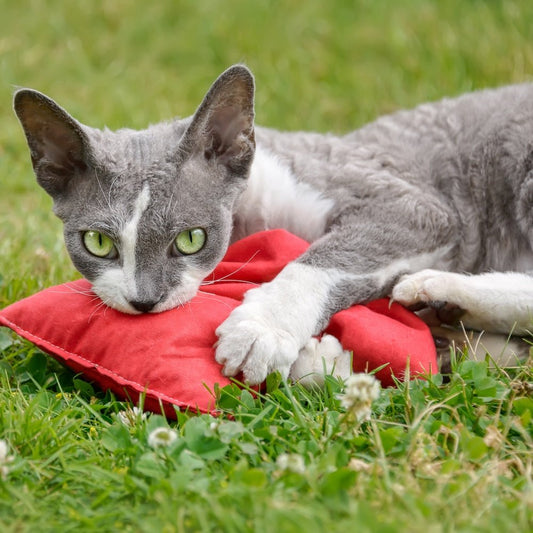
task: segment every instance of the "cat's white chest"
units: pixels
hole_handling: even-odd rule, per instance
[[[334,201],[326,197],[307,183],[299,182],[288,167],[281,162],[276,156],[258,146],[255,156],[250,175],[247,188],[238,202],[235,217],[235,224],[232,240],[236,240],[245,236],[262,230],[283,228],[310,242],[314,241],[325,233],[328,215],[334,206]]]

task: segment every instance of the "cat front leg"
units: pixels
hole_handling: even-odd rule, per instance
[[[232,376],[242,370],[246,381],[252,384],[261,383],[269,373],[278,370],[284,377],[288,376],[291,367],[298,357],[300,351],[314,334],[330,319],[329,302],[331,291],[351,276],[335,268],[323,269],[293,261],[272,281],[247,292],[243,302],[216,331],[219,338],[216,351],[216,361],[224,365],[224,374]]]
[[[354,250],[363,249],[364,243],[359,243],[353,236],[365,239],[363,232],[357,233],[351,229],[327,236],[314,243],[302,257],[289,265],[272,281],[248,292],[243,302],[216,331],[218,338],[215,360],[224,366],[224,375],[235,376],[242,370],[245,380],[251,384],[261,383],[268,374],[276,370],[286,377],[302,349],[313,335],[320,333],[327,325],[333,314],[354,304],[369,301],[389,294],[396,280],[403,274],[432,266],[448,253],[449,245],[427,252],[420,249],[404,258],[398,251],[397,259],[391,260],[384,256],[379,257],[379,251],[388,245],[389,251],[392,245],[386,239],[398,240],[393,230],[379,233],[383,240],[373,242],[371,247],[366,241],[367,255],[357,254]],[[416,250],[414,239],[411,247]]]
[[[453,222],[446,210],[446,206],[415,202],[410,195],[407,200],[401,197],[367,212],[354,207],[338,217],[329,232],[314,242],[300,258],[286,266],[274,280],[248,292],[243,301],[217,330],[218,340],[215,359],[224,366],[223,372],[231,377],[242,371],[245,380],[252,384],[261,383],[268,374],[276,370],[287,376],[300,351],[314,335],[319,334],[327,325],[333,314],[354,304],[367,302],[388,295],[397,281],[403,274],[446,264],[455,244],[450,242],[450,234],[453,230]],[[411,210],[406,214],[405,200]]]

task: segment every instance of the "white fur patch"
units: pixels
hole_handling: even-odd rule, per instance
[[[268,374],[276,369],[287,378],[291,367],[298,357],[299,352],[313,335],[325,309],[330,290],[347,277],[344,273],[335,269],[324,270],[297,263],[291,263],[272,281],[246,293],[243,303],[232,312],[228,318],[216,331],[219,338],[216,353],[216,360],[224,366],[224,374],[235,375],[242,370],[245,378],[249,383],[254,384],[262,382]]]
[[[189,266],[182,276],[179,286],[174,289],[165,300],[157,304],[152,311],[157,313],[172,309],[183,305],[195,296],[202,281],[209,272],[205,272],[204,270],[195,269]]]
[[[139,313],[128,302],[136,299],[137,291],[135,278],[136,266],[136,260],[135,255],[138,236],[139,221],[149,205],[150,197],[149,185],[146,183],[133,204],[133,213],[131,218],[124,226],[121,233],[120,250],[122,261],[122,268],[107,269],[93,284],[93,290],[102,300],[105,304],[120,311],[128,313]]]
[[[290,169],[286,166],[274,155],[265,150],[257,147],[247,187],[240,199],[237,208],[236,224],[233,240],[267,229],[284,228],[310,242],[315,240],[324,234],[328,214],[334,206],[334,202],[308,184],[297,181]]]
[[[392,299],[406,305],[410,305],[420,302],[443,301],[454,304],[467,312],[460,318],[466,327],[498,333],[507,333],[525,334],[533,328],[533,276],[514,272],[501,273],[495,272],[478,275],[470,275],[432,270],[423,270],[405,277],[393,288]]]
[[[318,339],[313,336],[308,342],[299,352],[298,358],[292,366],[290,372],[290,379],[297,381],[307,387],[315,385],[320,386],[324,385],[324,375],[331,375],[344,380],[350,376],[352,368],[351,365],[352,361],[350,352],[344,350],[338,340],[334,337],[330,335],[325,335]]]
[[[93,282],[92,289],[106,305],[125,313],[137,313],[128,302],[122,289],[124,282],[124,273],[122,268],[109,268]]]
[[[121,234],[121,253],[123,264],[123,268],[125,281],[128,287],[128,292],[132,299],[136,296],[135,276],[136,266],[136,261],[135,254],[138,237],[138,228],[140,220],[149,203],[150,195],[148,184],[145,184],[134,204],[132,217],[125,225]]]

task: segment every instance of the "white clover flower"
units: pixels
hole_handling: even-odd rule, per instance
[[[176,431],[170,428],[163,427],[159,427],[152,431],[148,437],[148,443],[152,448],[163,447],[169,446],[171,444],[177,439],[178,435]]]
[[[6,441],[0,438],[0,476],[2,479],[6,479],[10,469],[8,465],[10,463],[14,460],[14,456],[8,454],[8,445]]]
[[[302,456],[298,454],[288,454],[284,453],[279,455],[276,461],[277,466],[281,470],[294,472],[302,475],[305,471],[305,464],[304,460]]]
[[[342,407],[348,412],[354,415],[358,421],[369,420],[371,413],[371,403],[378,398],[380,393],[380,382],[372,375],[363,373],[352,374],[346,381],[344,393],[339,395]]]
[[[361,459],[355,458],[353,458],[349,460],[348,468],[357,472],[371,472],[374,467],[375,469],[375,466]]]
[[[5,461],[5,460],[7,457],[8,446],[5,440],[1,439],[3,440],[0,440],[0,461]]]
[[[125,410],[118,413],[118,418],[125,426],[129,427],[133,427],[137,422],[147,419],[147,414],[141,411],[138,407],[134,406],[135,407],[129,407]]]
[[[485,435],[483,439],[486,446],[492,448],[496,449],[500,449],[505,440],[503,435],[497,427],[493,425],[489,425],[486,429]]]

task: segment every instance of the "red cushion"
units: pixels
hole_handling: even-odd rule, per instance
[[[175,416],[173,406],[211,412],[215,408],[212,392],[216,383],[223,387],[231,381],[221,374],[221,367],[214,358],[215,329],[241,301],[245,292],[258,284],[272,280],[287,263],[302,254],[309,244],[284,230],[274,230],[253,235],[232,245],[221,263],[205,281],[213,281],[203,287],[195,298],[182,307],[158,314],[127,315],[103,306],[90,291],[90,284],[83,279],[47,289],[9,306],[0,312],[0,324],[8,327],[104,389],[110,388],[118,397],[137,401],[140,394],[145,393],[145,408],[157,412],[163,407],[168,416]],[[377,374],[384,386],[393,385],[392,374],[401,378],[409,359],[412,374],[437,370],[435,347],[429,329],[418,317],[399,305],[383,299],[364,306],[358,305],[337,313],[332,319],[326,331],[339,339],[344,348],[353,351],[354,371],[371,370],[388,362],[387,367]]]

